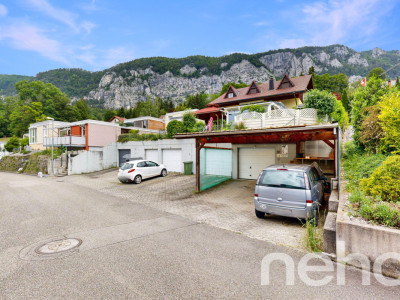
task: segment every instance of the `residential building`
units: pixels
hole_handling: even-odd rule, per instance
[[[189,113],[194,113],[199,110],[198,109],[194,109],[190,110],[180,111],[168,113],[165,116],[165,127],[167,127],[168,123],[173,120],[182,121],[184,114]]]
[[[133,127],[138,128],[155,130],[160,131],[164,131],[165,129],[165,123],[163,119],[153,117],[149,116],[144,116],[142,117],[135,118],[129,119],[125,119],[124,121],[124,125],[128,127]]]
[[[45,138],[49,138],[53,136],[58,136],[58,132],[57,128],[61,126],[65,126],[70,123],[58,121],[47,120],[45,121],[39,122],[31,124],[29,128],[29,144],[32,150],[43,150],[47,148],[43,143]],[[53,129],[54,126],[54,131]]]
[[[308,75],[292,78],[285,74],[281,80],[277,81],[272,78],[266,83],[259,84],[254,81],[248,87],[236,89],[232,85],[228,88],[227,92],[208,104],[206,108],[195,111],[197,118],[204,120],[208,122],[211,117],[219,124],[224,120],[228,123],[234,122],[236,117],[242,112],[242,108],[248,106],[256,104],[263,106],[269,111],[280,108],[295,109],[299,105],[303,103],[303,95],[309,90],[313,89],[312,75]]]
[[[113,117],[109,120],[109,122],[118,123],[116,124],[122,123],[127,119],[122,117],[116,116],[115,116]]]

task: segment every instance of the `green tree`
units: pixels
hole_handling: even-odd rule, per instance
[[[194,131],[195,126],[196,124],[196,120],[195,116],[191,113],[185,113],[182,120],[182,131],[185,132],[190,132]]]
[[[379,100],[382,96],[387,94],[389,91],[388,87],[384,83],[384,81],[375,76],[373,76],[367,81],[367,85],[365,87],[359,86],[354,92],[352,96],[351,105],[351,122],[353,126],[354,130],[354,138],[356,142],[359,142],[358,135],[360,130],[362,126],[363,121],[366,116],[363,108],[377,104]]]
[[[173,120],[169,122],[167,126],[167,137],[169,138],[173,138],[175,134],[182,132],[183,123],[181,121],[175,120]]]
[[[371,70],[367,76],[367,80],[374,76],[375,76],[383,80],[385,80],[387,79],[386,74],[383,68],[379,67],[376,67]]]
[[[11,137],[4,146],[5,149],[9,152],[13,152],[15,148],[16,149],[19,148],[20,144],[20,140],[17,137],[13,136],[15,137]]]
[[[399,77],[397,77],[396,80],[395,87],[400,90],[400,84]]]
[[[44,114],[47,116],[51,117],[55,119],[57,118],[58,114],[55,107],[54,101],[51,99],[47,99],[44,105]]]
[[[201,93],[197,93],[199,94],[191,95],[187,96],[185,103],[185,106],[192,109],[200,109],[205,108],[208,102],[208,98],[207,94]]]
[[[336,100],[335,102],[334,109],[330,115],[333,120],[338,122],[340,126],[343,130],[348,127],[349,121],[348,113],[346,111],[341,101]]]
[[[384,133],[380,124],[379,119],[380,109],[379,105],[375,105],[367,107],[363,108],[363,113],[365,116],[362,122],[361,127],[359,133],[359,141],[366,150],[373,153],[378,153],[379,149]]]
[[[28,131],[28,128],[31,123],[39,122],[45,120],[46,116],[43,113],[43,108],[42,103],[38,102],[33,102],[29,105],[23,105],[16,107],[13,111],[10,116],[10,129],[12,134],[16,136],[21,136]]]
[[[341,101],[343,105],[343,106],[347,112],[350,112],[350,106],[349,99],[347,91],[347,89],[343,89],[342,95],[341,97]]]
[[[347,75],[342,73],[340,74],[331,75],[327,73],[321,75],[315,74],[313,76],[314,87],[315,89],[324,90],[336,93],[340,93],[345,89],[348,87],[348,79]]]
[[[314,75],[315,71],[314,65],[313,67],[312,65],[309,69],[308,74],[310,75]]]
[[[381,102],[379,102],[379,108],[382,110],[379,116],[380,126],[382,127],[384,134],[382,141],[381,149],[386,152],[391,152],[396,154],[400,153],[400,92],[397,91],[383,96]]]
[[[86,100],[84,100],[83,98],[79,100],[74,104],[74,108],[76,115],[77,120],[86,120],[90,118],[90,109],[88,105],[87,104]]]
[[[231,85],[235,88],[237,88],[235,89],[241,88],[249,86],[244,83],[237,83],[233,82],[229,82],[225,84],[222,88],[219,94],[219,96],[220,96],[226,93],[228,89]]]
[[[330,93],[326,91],[322,91],[315,89],[314,90],[308,91],[304,96],[304,106],[307,108],[314,108],[318,110],[318,115],[319,117],[323,117],[325,115],[330,115],[334,111],[335,105],[337,101],[335,96],[334,96]]]
[[[108,122],[111,118],[117,115],[117,112],[114,110],[108,109],[104,112],[102,120]]]

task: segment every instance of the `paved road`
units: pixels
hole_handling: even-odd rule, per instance
[[[117,197],[58,178],[41,178],[0,172],[0,299],[47,298],[97,299],[101,298],[166,299],[188,298],[261,299],[288,299],[297,298],[352,299],[356,298],[371,299],[393,299],[398,297],[399,288],[382,286],[372,279],[372,286],[361,286],[361,271],[349,268],[346,272],[346,286],[337,286],[332,282],[327,286],[310,288],[304,285],[296,274],[294,286],[285,286],[285,273],[282,263],[274,262],[271,269],[272,285],[262,287],[260,283],[260,268],[262,258],[269,253],[278,252],[290,255],[297,265],[304,253],[208,225],[195,222],[185,218]],[[66,238],[80,238],[83,244],[74,251],[47,256],[37,254],[34,250],[46,242]],[[314,276],[325,275],[318,273]]]

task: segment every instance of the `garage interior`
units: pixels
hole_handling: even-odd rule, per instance
[[[257,179],[261,171],[270,164],[310,164],[316,160],[328,178],[336,178],[339,170],[339,148],[340,132],[338,124],[326,124],[324,125],[299,126],[280,128],[259,129],[253,130],[221,131],[202,133],[179,134],[174,137],[178,139],[185,139],[194,138],[196,147],[196,191],[199,192],[230,179]]]

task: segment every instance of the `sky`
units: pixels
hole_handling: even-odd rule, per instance
[[[356,0],[304,1],[274,0],[268,1],[244,0],[159,0],[155,1],[117,0],[0,0],[0,74],[34,75],[47,70],[61,68],[80,68],[91,71],[103,70],[117,64],[139,58],[152,56],[183,57],[194,55],[220,56],[236,52],[255,53],[284,48],[295,48],[305,46],[324,46],[339,43],[359,51],[370,50],[377,47],[387,50],[400,50],[400,0]]]

